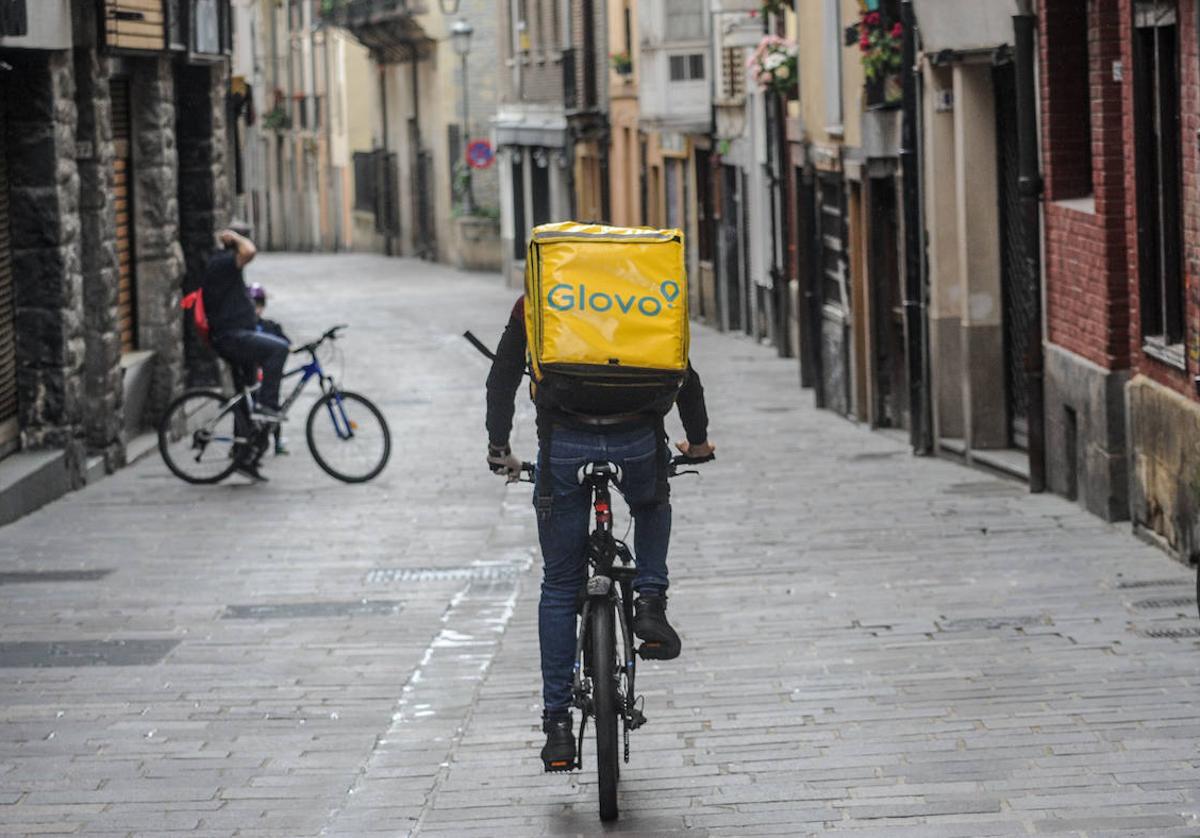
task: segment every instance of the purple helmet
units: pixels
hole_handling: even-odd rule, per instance
[[[248,289],[249,298],[256,303],[266,303],[266,292],[264,287],[258,283],[252,283]]]

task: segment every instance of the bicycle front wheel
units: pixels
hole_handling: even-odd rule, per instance
[[[212,484],[222,480],[234,471],[235,420],[234,409],[223,410],[227,397],[218,392],[209,390],[192,390],[184,393],[170,404],[158,426],[158,446],[164,461],[172,473],[189,483],[198,484]]]
[[[324,395],[316,402],[307,417],[306,436],[308,446],[318,465],[332,477],[350,483],[366,482],[377,476],[384,468],[390,455],[390,432],[382,413],[370,400],[356,393],[336,390]]]
[[[618,818],[617,787],[619,768],[617,687],[617,667],[615,650],[614,609],[610,601],[600,605],[595,603],[591,610],[592,627],[591,631],[593,682],[599,803],[599,813],[601,821],[610,821]]]

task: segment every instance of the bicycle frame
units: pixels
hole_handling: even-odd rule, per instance
[[[337,393],[333,378],[325,374],[320,362],[315,353],[310,350],[310,361],[282,374],[282,380],[302,376],[281,406],[280,411],[285,414],[296,401],[311,379],[317,378],[320,382],[323,393]],[[262,386],[257,383],[252,386],[245,386],[234,396],[222,403],[219,411],[201,430],[210,432],[220,420],[244,403],[249,406],[253,394]],[[339,394],[329,404],[330,416],[339,437],[346,440],[353,435],[353,425],[346,416]],[[233,441],[244,443],[250,441],[236,436]],[[333,407],[335,401],[339,410],[335,413]]]
[[[581,769],[587,717],[595,714],[591,702],[591,685],[584,682],[583,667],[589,621],[593,608],[615,608],[621,631],[623,656],[620,662],[624,684],[617,694],[622,722],[625,763],[629,761],[629,732],[645,724],[645,717],[636,707],[637,698],[635,689],[636,659],[631,631],[633,616],[633,595],[632,584],[637,572],[632,554],[625,543],[612,534],[611,496],[608,483],[615,473],[600,471],[587,477],[587,484],[591,489],[596,526],[589,537],[586,549],[590,573],[586,582],[587,599],[584,604],[577,636],[572,689],[575,706],[583,711],[576,755],[576,767]]]

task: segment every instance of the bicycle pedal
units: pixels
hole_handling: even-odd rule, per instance
[[[627,729],[632,730],[636,730],[642,726],[647,722],[647,718],[640,710],[633,708],[628,711]]]
[[[566,773],[575,770],[576,766],[575,761],[561,760],[554,760],[548,762],[544,761],[544,769],[546,773]]]

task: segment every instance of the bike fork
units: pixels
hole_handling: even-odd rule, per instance
[[[629,762],[630,749],[629,732],[636,727],[633,714],[637,712],[634,707],[636,693],[635,686],[635,664],[631,628],[632,619],[630,615],[632,599],[631,585],[627,582],[619,582],[620,598],[613,603],[619,619],[622,639],[622,665],[626,678],[626,689],[622,704],[623,758],[625,763]]]

